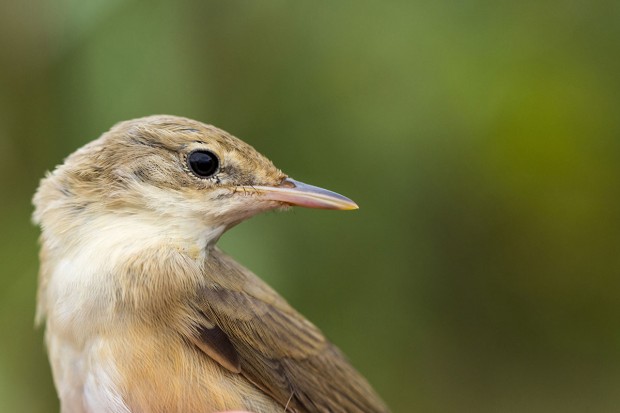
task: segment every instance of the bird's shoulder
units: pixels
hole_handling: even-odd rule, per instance
[[[229,370],[243,375],[291,411],[302,412],[388,412],[386,407],[367,382],[349,363],[339,349],[328,341],[318,328],[296,311],[276,292],[251,272],[215,247],[204,263],[204,283],[197,289],[193,305],[197,311],[195,334],[188,338],[207,355]]]

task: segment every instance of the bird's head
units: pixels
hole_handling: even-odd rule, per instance
[[[123,222],[122,218],[129,218],[135,221],[158,222],[163,231],[172,229],[205,234],[205,243],[211,243],[226,229],[260,212],[292,205],[329,209],[356,209],[357,205],[347,198],[333,192],[292,180],[252,147],[222,130],[190,119],[171,116],[153,116],[120,123],[96,140],[86,145],[67,158],[65,162],[43,180],[34,200],[36,208],[34,218],[42,227],[55,233],[66,232],[77,225],[84,225],[103,216],[117,218],[116,222]]]

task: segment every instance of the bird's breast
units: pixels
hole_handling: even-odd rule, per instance
[[[204,413],[217,411],[244,410],[268,413],[282,412],[281,406],[245,379],[242,375],[229,372],[191,345],[176,332],[165,328],[154,330],[140,326],[91,338],[80,350],[56,335],[47,336],[56,385],[67,413],[124,413],[135,412]]]

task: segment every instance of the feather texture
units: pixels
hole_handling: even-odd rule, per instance
[[[215,127],[185,118],[163,115],[123,122],[74,153],[42,180],[34,200],[34,221],[42,227],[37,321],[46,323],[46,343],[63,413],[209,413],[236,409],[257,413],[308,412],[376,413],[389,411],[377,395],[334,345],[263,281],[214,246],[224,231],[255,214],[292,205],[349,209],[357,205],[338,194],[293,181],[249,145]],[[204,178],[189,170],[188,157],[196,151],[208,152],[219,160],[218,170]]]
[[[196,304],[207,325],[215,324],[227,335],[230,343],[238,355],[242,375],[272,396],[282,405],[295,412],[387,412],[387,408],[362,376],[354,370],[340,351],[324,337],[316,327],[292,308],[288,303],[256,276],[214,247],[204,264],[206,284],[198,291]],[[220,348],[218,340],[211,340],[203,334],[201,347]]]

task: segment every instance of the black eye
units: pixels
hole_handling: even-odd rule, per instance
[[[187,158],[188,165],[192,172],[200,177],[210,177],[217,171],[219,164],[218,158],[211,152],[203,150],[197,150],[190,153]]]

